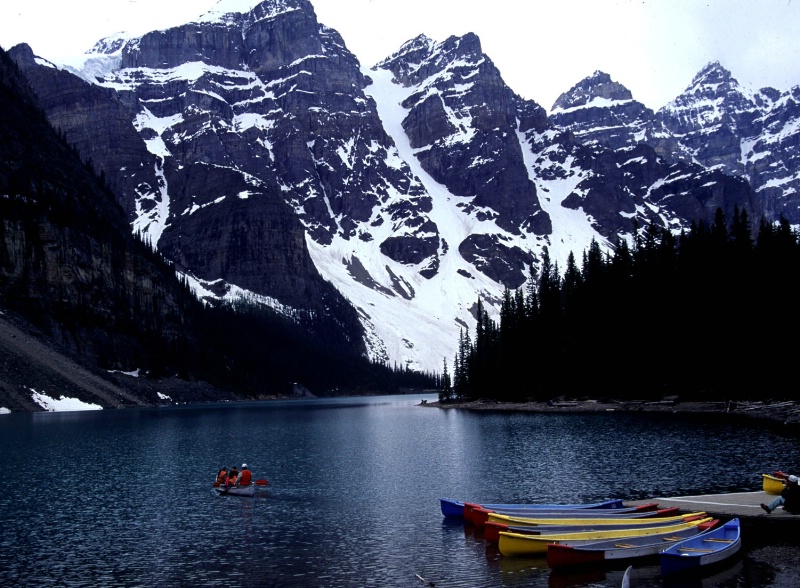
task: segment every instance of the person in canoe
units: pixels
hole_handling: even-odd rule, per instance
[[[227,482],[228,475],[228,471],[227,467],[222,467],[219,471],[216,480],[216,485],[225,486]]]
[[[228,474],[226,485],[230,487],[235,485],[238,477],[239,473],[236,466],[232,466],[229,471]]]
[[[800,479],[794,475],[790,475],[784,482],[784,488],[779,496],[778,496],[768,505],[763,503],[760,505],[768,514],[775,510],[779,506],[783,505],[784,510],[793,514],[800,514]]]
[[[234,486],[246,486],[250,485],[252,480],[252,476],[251,472],[248,468],[247,464],[242,464],[242,470],[238,475]]]

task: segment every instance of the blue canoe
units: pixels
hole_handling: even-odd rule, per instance
[[[671,545],[660,553],[660,565],[662,575],[666,575],[700,569],[723,561],[733,556],[741,549],[741,535],[740,522],[738,518],[734,518],[721,526]]]
[[[522,504],[474,503],[468,504],[478,504],[482,507],[488,509],[532,509],[555,510],[588,509],[620,509],[624,507],[622,499],[617,499],[597,503],[579,504]],[[444,517],[464,518],[464,502],[445,498],[440,498],[441,510]]]

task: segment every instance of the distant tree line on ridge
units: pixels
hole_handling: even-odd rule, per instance
[[[579,267],[571,253],[562,276],[545,249],[539,274],[533,272],[525,288],[505,293],[498,322],[491,319],[479,300],[474,334],[462,331],[450,374],[445,360],[440,381],[440,401],[458,401],[489,398],[505,401],[546,401],[560,396],[626,399],[657,399],[674,395],[684,400],[795,398],[800,396],[794,383],[800,294],[800,247],[798,237],[784,218],[774,224],[762,220],[754,233],[746,211],[735,210],[730,225],[720,209],[711,223],[693,223],[689,231],[677,236],[655,224],[636,231],[634,241],[617,240],[612,254],[604,254],[597,242],[592,242]]]

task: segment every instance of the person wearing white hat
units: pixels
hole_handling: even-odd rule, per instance
[[[236,482],[236,486],[250,486],[252,479],[252,475],[246,463],[243,463],[240,471],[237,478]]]
[[[779,496],[778,496],[768,505],[763,503],[759,506],[769,514],[779,506],[783,505],[784,510],[793,514],[800,514],[800,481],[796,475],[790,475],[784,482],[784,488]]]

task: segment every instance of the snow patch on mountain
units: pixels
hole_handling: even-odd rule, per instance
[[[591,220],[582,209],[575,210],[563,207],[562,203],[566,197],[575,192],[581,182],[588,176],[588,172],[577,167],[573,157],[567,157],[560,167],[563,173],[557,174],[547,174],[546,178],[537,173],[537,160],[533,148],[525,134],[518,131],[517,134],[530,180],[536,184],[541,207],[550,216],[553,227],[553,232],[547,244],[551,260],[563,270],[566,266],[569,255],[573,253],[578,261],[583,252],[588,250],[592,240],[597,241],[603,249],[608,249],[608,241],[591,225]]]
[[[230,15],[239,15],[249,13],[257,6],[263,2],[263,0],[221,0],[210,10],[201,16],[194,22],[228,22]],[[263,15],[258,15],[262,18],[271,18],[282,13],[298,9],[292,0],[272,0],[272,2],[264,3],[265,8],[269,8],[269,11]]]
[[[460,329],[469,329],[474,321],[471,314],[480,296],[495,316],[504,288],[480,272],[462,258],[457,249],[461,241],[474,234],[501,234],[510,246],[517,244],[530,248],[524,237],[507,235],[491,221],[479,221],[475,213],[465,214],[454,204],[463,198],[455,196],[423,170],[401,124],[408,111],[400,105],[415,90],[393,83],[391,71],[383,70],[363,70],[374,82],[365,91],[376,103],[384,128],[394,141],[396,152],[388,156],[398,162],[405,160],[432,199],[432,208],[428,215],[435,224],[442,244],[439,250],[440,265],[437,273],[429,278],[421,277],[418,267],[398,263],[376,252],[374,244],[336,236],[330,245],[322,246],[307,237],[307,243],[316,266],[358,309],[371,345],[370,353],[375,360],[395,360],[413,369],[440,371],[443,359],[451,364]],[[387,222],[385,227],[370,227],[375,242],[381,242],[384,231],[391,230]]]
[[[75,398],[66,397],[62,395],[57,398],[50,396],[43,392],[30,388],[31,399],[43,409],[48,412],[65,412],[91,410],[102,410],[102,406],[95,404],[85,402]]]
[[[159,241],[168,224],[170,200],[167,180],[164,173],[164,157],[159,157],[155,165],[155,176],[158,183],[157,192],[142,191],[137,194],[135,206],[135,218],[132,224],[134,233],[138,234],[153,247],[157,247]]]
[[[208,301],[233,303],[244,301],[256,305],[267,306],[287,317],[295,316],[297,310],[284,304],[272,297],[258,294],[251,291],[226,282],[222,279],[212,280],[203,280],[190,273],[182,272],[177,272],[180,277],[185,280],[187,284],[198,299]]]
[[[635,102],[631,99],[618,99],[595,96],[590,98],[587,102],[576,105],[572,105],[567,107],[554,107],[551,112],[551,115],[556,115],[566,113],[571,113],[583,110],[596,108],[600,109],[613,107],[613,106],[629,104]]]

